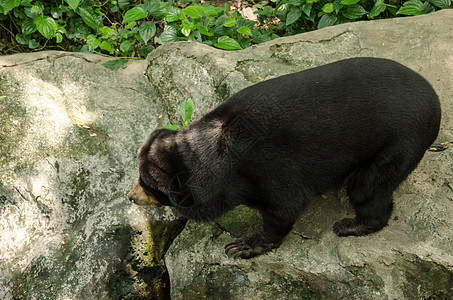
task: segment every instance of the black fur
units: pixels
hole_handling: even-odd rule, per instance
[[[333,228],[338,236],[363,235],[379,230],[386,225],[392,211],[392,193],[417,165],[437,135],[440,121],[440,105],[436,94],[428,82],[418,74],[394,61],[372,58],[356,58],[341,61],[262,82],[240,91],[190,125],[178,131],[156,130],[138,152],[140,175],[148,193],[157,190],[160,194],[159,201],[173,206],[186,217],[198,220],[211,220],[242,203],[260,211],[264,222],[263,232],[228,244],[225,251],[230,255],[248,258],[264,253],[279,246],[313,196],[324,191],[345,186],[351,203],[356,213],[356,218],[337,221]],[[169,198],[161,200],[164,194]]]

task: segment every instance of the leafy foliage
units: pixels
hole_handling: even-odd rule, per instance
[[[451,0],[433,0],[423,1],[417,0],[403,1],[402,7],[399,1],[387,1],[388,3],[383,0],[368,1],[364,0],[335,0],[331,1],[323,0],[270,0],[275,2],[275,7],[264,6],[260,4],[253,5],[258,9],[259,20],[261,24],[269,24],[269,29],[283,35],[292,35],[310,30],[317,29],[353,21],[365,19],[384,18],[393,17],[397,15],[418,15],[428,13],[433,11],[437,8],[446,8],[451,7]],[[282,21],[277,24],[270,22],[277,18]]]
[[[178,125],[170,124],[160,127],[163,128],[173,130],[177,130],[183,127],[185,127],[189,125],[192,119],[193,109],[193,101],[190,97],[188,99],[182,102],[180,108],[180,114],[182,118],[182,127]]]
[[[63,0],[59,1],[37,0],[0,0],[0,52],[7,53],[56,48],[74,51],[102,53],[114,56],[135,56],[144,57],[159,45],[179,41],[195,41],[226,50],[238,50],[282,36],[290,35],[347,22],[366,19],[385,18],[403,15],[418,15],[452,7],[451,0],[411,0],[407,1],[393,0],[272,0],[265,5],[261,3],[253,5],[259,21],[254,22],[243,17],[236,11],[231,11],[227,1],[223,7],[216,7],[208,3],[196,4],[196,0],[182,0],[178,2],[171,0],[144,0],[140,1],[124,0]]]

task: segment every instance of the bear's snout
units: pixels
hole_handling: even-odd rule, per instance
[[[145,205],[154,207],[158,207],[162,206],[152,195],[148,195],[140,184],[140,182],[138,182],[127,195],[127,198],[133,203],[139,205]]]

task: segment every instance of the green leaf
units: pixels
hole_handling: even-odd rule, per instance
[[[328,3],[326,4],[322,7],[322,11],[328,14],[333,12],[334,10],[334,4],[332,3]]]
[[[65,27],[59,26],[57,30],[57,32],[59,32],[63,34],[67,35],[67,29],[66,31]]]
[[[57,32],[56,34],[55,32],[56,41],[57,43],[61,43],[63,41],[63,37],[61,33]]]
[[[143,5],[139,5],[137,6],[136,6],[126,12],[123,18],[122,24],[123,24],[145,18],[148,16],[148,12],[146,10],[145,12],[145,7]]]
[[[305,16],[310,16],[312,8],[312,4],[307,3],[303,5],[302,6],[302,11],[307,15]]]
[[[106,39],[109,39],[117,34],[117,32],[113,29],[107,26],[106,26],[99,28],[99,29],[102,34],[102,37]]]
[[[347,6],[343,11],[342,9],[342,14],[345,18],[352,19],[356,19],[362,17],[363,15],[368,13],[361,5],[355,4],[353,5]]]
[[[41,16],[38,16],[35,20],[34,22],[38,30],[45,38],[50,39],[54,37],[55,37],[56,29],[57,31],[58,27],[54,19],[50,17],[46,17],[44,20]]]
[[[88,51],[93,52],[94,50],[98,48],[101,43],[99,39],[97,39],[95,35],[91,34],[86,38],[86,44],[88,48]]]
[[[426,2],[423,2],[424,7],[424,11],[423,11],[425,14],[430,13],[435,11],[435,7],[430,3],[428,1],[424,1]]]
[[[203,15],[206,16],[214,16],[219,15],[222,11],[222,9],[218,7],[215,7],[211,5],[203,5]]]
[[[20,34],[16,34],[15,38],[18,43],[24,45],[28,45],[30,40],[30,36],[24,34],[18,33]]]
[[[145,45],[155,34],[156,32],[156,26],[154,22],[145,22],[147,23],[142,23],[139,28],[139,34],[142,39],[143,39]]]
[[[35,13],[39,13],[40,12],[40,8],[37,6],[32,6],[30,10],[30,11],[32,14]]]
[[[377,0],[374,5],[370,12],[369,16],[372,18],[376,17],[377,16],[382,13],[386,9],[386,5],[384,4],[384,0]]]
[[[342,4],[341,3],[342,0],[334,0],[333,5],[334,3],[334,9],[337,14],[338,14],[338,12],[345,6]]]
[[[19,6],[21,2],[21,0],[0,0],[0,7],[3,8],[3,14],[5,15],[14,8]]]
[[[128,61],[125,59],[119,59],[115,60],[111,60],[104,63],[102,63],[102,66],[115,71],[126,68],[127,66]]]
[[[242,48],[239,43],[235,40],[227,36],[222,36],[218,38],[217,43],[214,44],[215,47],[226,50],[238,50],[242,49]]]
[[[362,0],[342,0],[340,3],[343,5],[351,5],[356,4]]]
[[[99,46],[102,49],[109,52],[110,53],[114,52],[113,51],[111,46],[110,43],[106,42],[108,41],[104,41],[100,43]]]
[[[250,28],[246,26],[241,26],[237,31],[238,33],[250,36],[252,36],[252,32]]]
[[[86,7],[79,7],[77,11],[77,12],[82,18],[86,25],[96,30],[100,28],[103,24],[102,23],[102,16],[93,10],[85,8]]]
[[[187,27],[183,27],[181,28],[181,32],[185,37],[186,35],[186,37],[190,35],[191,31],[191,29]]]
[[[125,26],[126,31],[127,30],[130,30],[136,26],[137,24],[137,22],[133,21],[129,23]]]
[[[158,129],[163,129],[176,130],[181,129],[181,126],[170,124],[163,126]]]
[[[264,6],[262,10],[258,10],[258,15],[263,16],[271,16],[273,14],[274,10],[271,6],[265,5],[267,6]]]
[[[289,11],[286,17],[286,25],[288,25],[292,24],[298,20],[301,16],[302,14],[300,9],[298,8],[300,7],[292,7]]]
[[[143,46],[143,47],[139,49],[139,52],[140,56],[145,57],[151,52],[155,49],[155,47],[151,45],[147,45]]]
[[[193,22],[187,18],[186,18],[182,20],[182,26],[185,27],[189,28],[189,29],[193,30],[195,29],[195,25],[194,22]]]
[[[36,2],[32,5],[26,6],[24,4],[24,12],[26,16],[33,19],[34,20],[37,16],[42,14],[44,10],[44,5],[40,2]],[[36,6],[39,10],[37,12],[36,10]],[[32,12],[32,8],[33,10],[35,12]]]
[[[451,4],[451,0],[430,0],[428,1],[437,7],[442,9],[446,9],[450,7]]]
[[[66,0],[66,1],[71,9],[74,11],[75,11],[80,3],[80,0]]]
[[[30,39],[28,43],[28,47],[31,49],[34,49],[38,47],[39,45],[39,43],[34,39]]]
[[[319,21],[318,25],[318,29],[320,29],[326,27],[335,25],[336,21],[337,23],[337,17],[335,16],[333,16],[326,14],[324,15],[323,15]]]
[[[122,9],[123,11],[134,1],[128,0],[117,0],[118,7],[119,7],[121,11]]]
[[[213,36],[214,33],[209,31],[209,28],[205,26],[201,25],[196,25],[196,29],[202,34],[208,36]]]
[[[52,6],[51,8],[51,12],[50,12],[52,17],[55,19],[59,19],[59,18],[62,14],[62,12],[60,8],[58,7]]]
[[[194,30],[196,31],[192,31],[189,36],[188,39],[190,41],[202,43],[203,42],[201,34],[198,30]]]
[[[289,8],[290,5],[288,3],[284,3],[276,7],[275,14],[276,17],[280,19],[285,19],[288,12]]]
[[[253,42],[257,43],[257,44],[269,41],[271,39],[267,33],[263,33],[259,31],[255,31],[253,37]]]
[[[123,41],[120,45],[120,50],[123,52],[127,53],[133,45],[134,44],[127,40]]]
[[[159,19],[163,18],[163,17],[165,13],[165,9],[162,2],[152,1],[148,3],[145,0],[145,4],[144,9],[151,15],[156,18],[160,18]]]
[[[164,29],[160,36],[159,37],[160,41],[164,44],[172,42],[176,42],[179,41],[178,32],[175,28],[169,25],[165,25]]]
[[[182,13],[188,16],[193,19],[195,19],[202,18],[204,14],[204,10],[202,6],[188,6],[182,10]]]
[[[249,39],[243,37],[239,37],[237,40],[242,49],[243,49],[247,48],[251,46],[251,43]]]
[[[192,117],[193,109],[193,102],[191,98],[186,99],[188,100],[183,101],[180,107],[180,113],[183,120],[183,125],[184,127],[188,125],[189,125],[190,122]]]
[[[118,12],[119,10],[118,6],[116,5],[112,6],[109,6],[110,11],[114,13]]]
[[[168,22],[174,22],[179,20],[181,15],[181,10],[178,8],[171,6],[170,6],[166,8],[166,11],[164,15],[164,20]]]
[[[403,6],[397,11],[397,14],[410,15],[414,15],[412,16],[419,15],[420,15],[424,13],[424,7],[422,2],[418,0],[412,0],[404,2]]]
[[[228,19],[223,23],[223,26],[228,28],[231,27],[235,26],[237,24],[237,20],[232,18]]]
[[[22,30],[22,34],[26,35],[30,35],[31,34],[37,30],[36,26],[34,22],[31,18],[27,18],[22,24],[21,28]]]

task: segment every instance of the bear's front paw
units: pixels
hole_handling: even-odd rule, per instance
[[[262,233],[258,233],[250,237],[238,239],[225,245],[225,252],[228,257],[232,257],[235,259],[239,257],[246,259],[254,257],[263,254],[272,250],[280,246],[281,242],[272,242],[265,237],[264,237]]]

